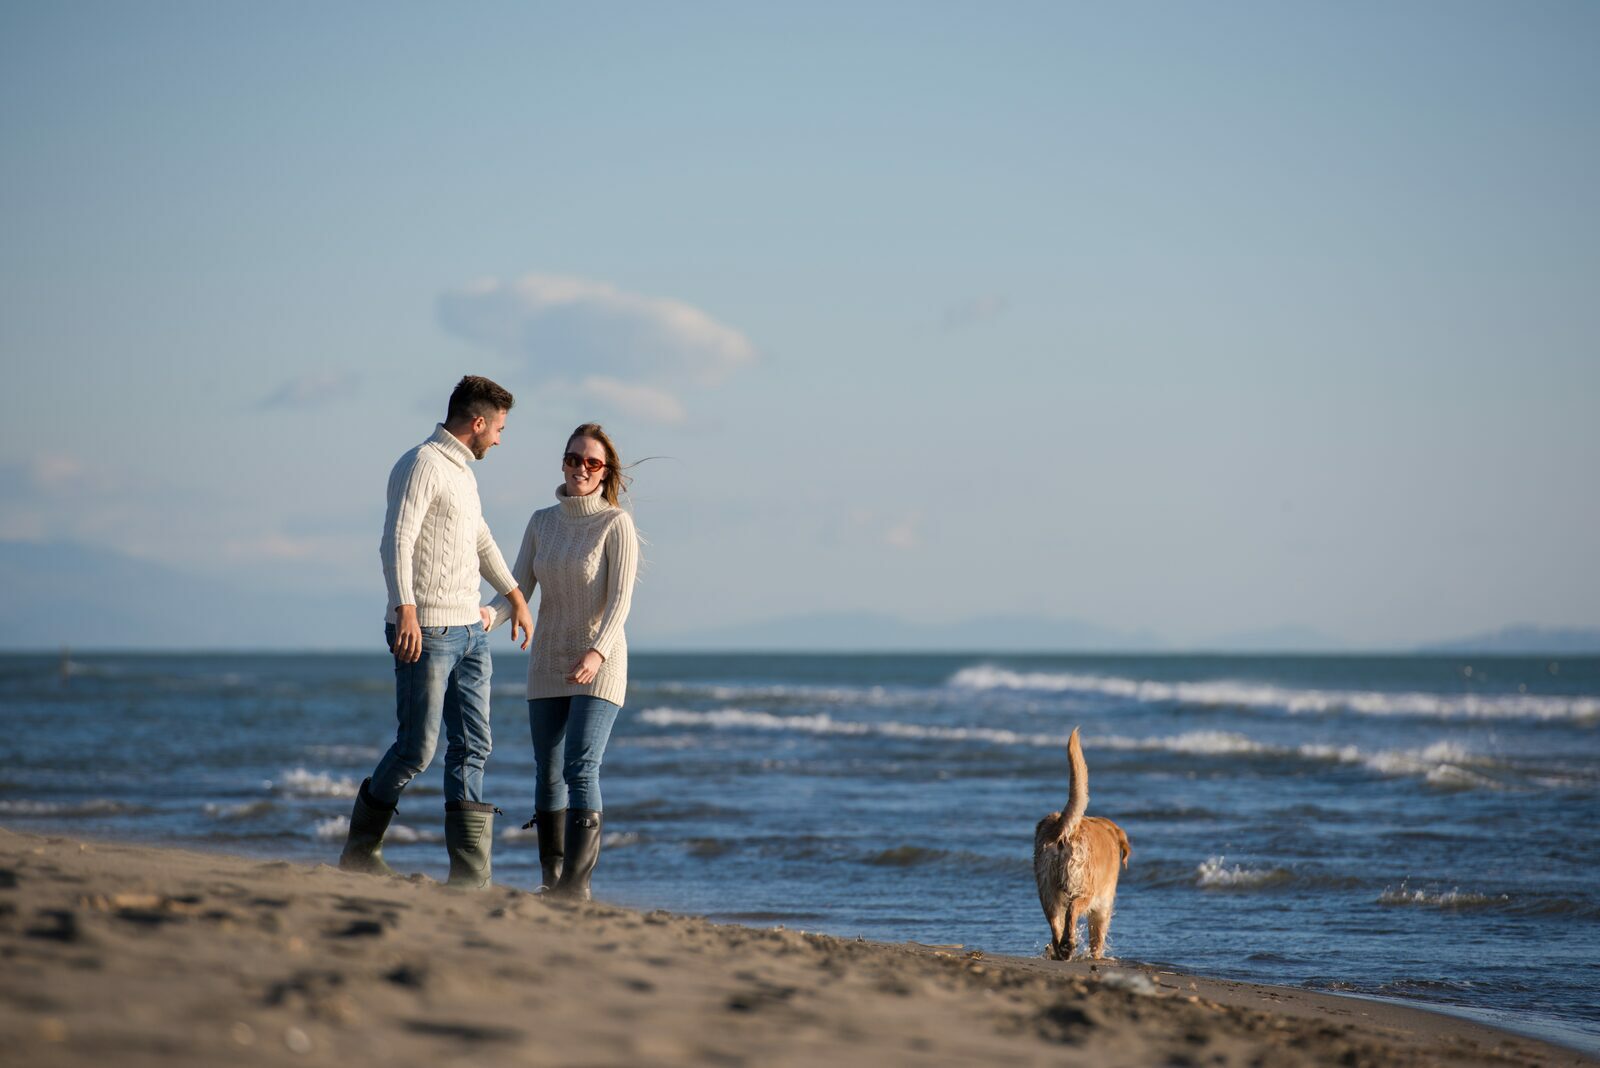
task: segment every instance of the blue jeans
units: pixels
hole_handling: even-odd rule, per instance
[[[538,811],[553,812],[569,808],[603,811],[598,774],[608,740],[620,708],[612,702],[588,694],[567,697],[531,699],[527,702],[536,766],[536,807]]]
[[[445,762],[445,800],[482,802],[482,777],[491,750],[490,711],[491,659],[487,634],[480,624],[422,628],[421,656],[415,663],[403,664],[395,659],[397,727],[396,740],[374,770],[368,790],[379,801],[392,806],[410,781],[430,765],[442,721],[448,740]],[[392,648],[396,627],[388,623],[384,634]]]

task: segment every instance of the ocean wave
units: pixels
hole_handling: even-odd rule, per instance
[[[235,822],[253,818],[268,813],[276,807],[271,800],[259,800],[231,805],[208,803],[203,807],[206,815],[227,822]]]
[[[1250,890],[1285,884],[1293,878],[1292,873],[1283,868],[1269,868],[1249,869],[1236,865],[1231,868],[1226,867],[1224,856],[1213,856],[1201,863],[1196,869],[1194,875],[1195,886],[1205,889]]]
[[[445,840],[442,831],[422,830],[400,824],[391,824],[385,834],[385,844],[437,843]],[[344,841],[349,831],[349,817],[337,816],[316,822],[312,830],[313,837],[325,841]]]
[[[372,746],[348,745],[313,745],[306,748],[306,755],[316,760],[323,761],[350,762],[368,764],[376,762],[382,754],[382,750]]]
[[[349,777],[337,778],[326,773],[312,772],[302,767],[298,767],[283,773],[279,779],[267,781],[264,785],[275,792],[299,797],[322,798],[353,798],[358,794],[359,784]]]
[[[1387,888],[1377,897],[1377,903],[1382,905],[1423,907],[1444,910],[1459,910],[1485,908],[1502,908],[1512,903],[1511,897],[1505,894],[1493,895],[1462,891],[1458,889],[1442,892],[1411,889],[1404,882],[1397,888]]]
[[[1463,694],[1303,689],[1229,681],[1191,681],[1169,682],[1067,672],[1021,672],[992,665],[975,665],[957,671],[946,684],[954,688],[977,691],[1009,690],[1054,693],[1086,693],[1127,699],[1143,703],[1260,709],[1300,714],[1340,712],[1368,715],[1395,715],[1427,718],[1589,720],[1600,718],[1600,697],[1515,694]]]
[[[1085,738],[1085,748],[1140,752],[1163,752],[1196,756],[1256,756],[1359,765],[1384,775],[1421,778],[1431,785],[1446,789],[1499,789],[1504,784],[1475,768],[1495,767],[1495,761],[1468,751],[1454,741],[1441,741],[1418,749],[1365,751],[1357,747],[1314,744],[1275,746],[1232,732],[1201,730],[1172,735],[1137,738],[1113,735]],[[732,708],[703,711],[658,707],[641,711],[640,721],[659,727],[708,727],[714,729],[740,729],[864,737],[868,736],[941,741],[975,741],[1006,746],[1065,748],[1069,736],[1061,734],[1020,732],[999,728],[911,724],[897,721],[863,722],[836,719],[826,713],[781,716],[769,712]]]
[[[499,835],[500,839],[505,842],[522,842],[537,843],[537,827],[525,827],[511,820],[503,825]],[[619,848],[639,844],[643,839],[640,833],[611,831],[603,833],[601,845],[605,848]]]
[[[910,867],[940,860],[950,856],[948,851],[912,845],[902,845],[872,853],[864,859],[866,863],[877,866],[896,867]]]
[[[148,807],[104,799],[96,799],[82,802],[46,802],[23,800],[0,800],[0,816],[35,817],[77,817],[134,814],[148,811]]]
[[[860,687],[770,683],[728,684],[663,681],[640,685],[652,691],[673,696],[707,699],[723,702],[804,700],[811,702],[831,704],[875,705],[894,704],[927,699],[925,695],[893,690],[877,685]]]
[[[955,741],[984,741],[996,744],[1053,747],[1066,746],[1066,735],[1017,732],[994,728],[923,725],[892,721],[868,723],[835,719],[826,713],[784,716],[766,712],[731,708],[703,711],[657,707],[641,711],[639,719],[654,726],[703,726],[715,728],[754,729],[830,735],[866,736]]]

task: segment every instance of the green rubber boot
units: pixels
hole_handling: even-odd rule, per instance
[[[597,862],[600,851],[602,828],[602,812],[593,810],[569,809],[567,813],[564,865],[559,880],[551,892],[553,897],[582,901],[591,901],[590,879]]]
[[[484,890],[491,886],[491,853],[494,815],[500,811],[491,804],[463,800],[446,802],[445,826],[446,842],[451,866],[446,885],[463,889]]]
[[[397,874],[385,861],[382,855],[382,845],[388,827],[396,811],[396,806],[386,806],[370,794],[370,777],[362,783],[353,807],[348,835],[339,860],[339,868],[348,872],[392,876]]]
[[[536,827],[541,877],[536,893],[548,892],[556,886],[562,874],[565,850],[565,830],[567,809],[552,812],[536,811],[535,817],[522,828]]]

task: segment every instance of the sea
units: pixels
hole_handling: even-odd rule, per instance
[[[1030,872],[1033,824],[1068,799],[1067,735],[1079,726],[1089,768],[1090,812],[1119,822],[1133,845],[1111,929],[1110,955],[1182,971],[1415,1003],[1600,1053],[1600,657],[1342,656],[655,655],[632,653],[630,691],[602,769],[606,829],[594,890],[602,901],[748,924],[1038,956],[1049,938]],[[335,863],[353,796],[393,735],[392,661],[377,654],[0,655],[0,825],[18,830]],[[536,881],[532,769],[519,652],[498,653],[486,798],[497,806],[496,881],[530,889]],[[385,854],[399,870],[443,877],[441,753],[404,796]]]

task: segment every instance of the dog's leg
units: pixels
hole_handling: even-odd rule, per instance
[[[1069,959],[1063,953],[1063,940],[1066,931],[1065,916],[1065,909],[1062,903],[1057,902],[1046,906],[1046,916],[1051,930],[1052,938],[1050,946],[1050,955],[1053,959],[1062,960]]]
[[[1065,954],[1059,959],[1070,960],[1076,954],[1077,946],[1077,932],[1082,913],[1082,907],[1077,901],[1073,901],[1069,907],[1066,928]]]
[[[1089,936],[1092,956],[1097,960],[1103,957],[1112,913],[1111,906],[1107,904],[1091,910],[1088,919]]]

